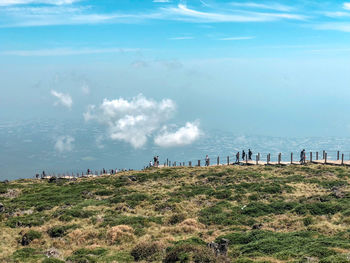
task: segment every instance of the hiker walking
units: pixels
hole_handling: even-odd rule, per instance
[[[246,154],[244,150],[242,152],[242,160],[245,160]]]
[[[209,166],[209,159],[208,155],[206,155],[205,160],[205,166]]]
[[[249,148],[248,152],[248,156],[249,160],[252,160],[252,152]]]
[[[240,157],[240,152],[237,152],[236,155],[236,162],[238,165],[239,162],[239,157],[240,159],[239,155]]]

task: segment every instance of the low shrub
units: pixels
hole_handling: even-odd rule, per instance
[[[131,254],[135,261],[139,261],[143,260],[154,261],[157,257],[159,258],[160,257],[163,250],[162,246],[157,242],[143,242],[145,243],[140,243],[135,246],[131,251]]]
[[[9,218],[6,222],[6,226],[13,228],[20,227],[25,227],[40,226],[44,224],[48,219],[48,217],[47,216],[40,213],[36,213],[34,214],[22,216],[14,217]]]
[[[213,263],[217,262],[217,259],[214,254],[213,251],[204,246],[201,246],[189,244],[181,244],[183,245],[178,245],[167,249],[167,253],[163,262],[166,263],[182,262],[183,263],[187,262],[204,263]]]
[[[184,214],[174,214],[169,218],[168,222],[169,224],[174,225],[182,222],[186,218]]]
[[[50,237],[55,238],[62,237],[66,235],[68,230],[77,228],[77,226],[75,225],[69,225],[67,226],[55,226],[49,229],[48,230],[47,232]]]

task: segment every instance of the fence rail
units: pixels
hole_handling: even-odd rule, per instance
[[[333,165],[343,165],[350,166],[350,156],[349,152],[333,151],[326,152],[328,151],[322,150],[324,151],[312,151],[305,153],[304,158],[299,154],[301,153],[291,152],[287,154],[277,153],[273,154],[269,153],[258,153],[250,157],[246,154],[245,158],[242,158],[241,153],[237,155],[218,156],[199,159],[196,160],[194,159],[186,162],[182,161],[172,161],[168,158],[161,167],[166,167],[187,166],[191,167],[195,166],[199,167],[204,166],[233,165],[300,165],[308,163],[322,164]]]

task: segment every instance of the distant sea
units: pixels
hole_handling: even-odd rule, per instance
[[[190,161],[194,164],[199,159],[204,159],[206,154],[216,162],[217,155],[221,157],[221,162],[225,164],[227,155],[233,160],[233,155],[238,151],[251,149],[254,155],[259,152],[263,161],[267,154],[271,152],[271,161],[276,160],[279,152],[283,154],[282,159],[289,160],[291,151],[297,160],[299,153],[304,147],[307,152],[326,150],[330,159],[336,158],[336,152],[340,151],[345,154],[345,159],[350,160],[350,138],[328,137],[314,137],[292,138],[237,134],[216,130],[204,131],[204,135],[197,141],[191,145],[183,147],[163,148],[153,145],[151,138],[146,146],[139,149],[134,149],[128,143],[106,139],[101,140],[105,134],[105,130],[101,127],[77,121],[56,122],[55,120],[32,120],[30,121],[22,121],[0,122],[0,180],[11,180],[23,178],[33,178],[35,174],[44,171],[48,174],[79,173],[85,172],[88,168],[93,171],[99,171],[103,169],[143,169],[155,155],[159,155],[161,165],[167,158],[172,162],[176,161],[177,163]],[[58,152],[54,147],[58,137],[68,135],[74,138],[71,151]]]

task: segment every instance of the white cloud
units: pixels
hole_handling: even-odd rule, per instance
[[[81,90],[83,94],[88,95],[90,94],[90,89],[88,85],[87,84],[84,84],[81,86]]]
[[[305,20],[306,18],[305,16],[297,14],[283,13],[276,13],[254,12],[247,12],[243,11],[227,13],[209,12],[203,12],[188,8],[185,4],[179,4],[176,8],[172,7],[172,8],[163,9],[172,15],[178,16],[172,18],[175,19],[187,21],[192,22],[207,22],[211,23],[226,22],[261,22],[278,20],[283,19],[301,20]]]
[[[204,12],[189,8],[184,4],[180,4],[176,6],[168,7],[161,7],[154,11],[134,13],[124,13],[120,12],[100,13],[94,12],[91,6],[83,5],[74,6],[68,5],[63,5],[71,2],[67,0],[65,1],[43,0],[41,2],[56,3],[56,5],[46,6],[28,6],[24,5],[16,6],[4,6],[1,11],[2,15],[0,21],[0,27],[17,27],[40,26],[65,25],[95,24],[108,23],[139,23],[150,20],[164,20],[183,21],[197,23],[243,22],[259,22],[274,21],[283,19],[298,20],[306,20],[305,16],[297,14],[282,12],[255,12],[248,10],[232,10],[227,7],[226,12],[218,11],[212,8],[210,12]],[[8,0],[3,2],[3,4],[11,2]],[[207,10],[211,6],[205,6]],[[15,0],[18,1],[25,1],[23,0]]]
[[[71,108],[73,103],[73,101],[70,95],[69,94],[65,94],[58,92],[54,90],[51,90],[51,94],[59,100],[56,103],[55,101],[55,105],[62,104],[60,105],[64,106],[68,108]]]
[[[347,10],[350,10],[350,2],[346,2],[343,4],[343,8]]]
[[[292,10],[293,10],[293,8],[289,6],[283,5],[276,3],[272,4],[274,3],[265,4],[250,2],[231,2],[233,3],[229,3],[233,6],[250,8],[259,9],[263,9],[279,11],[288,12]]]
[[[252,36],[244,36],[242,37],[232,37],[222,38],[218,40],[228,41],[243,40],[250,40],[256,38]]]
[[[350,32],[350,23],[335,22],[333,23],[326,23],[315,25],[313,27],[314,29],[321,30],[330,30],[346,32]]]
[[[110,139],[124,141],[131,144],[135,149],[144,146],[150,136],[155,132],[160,129],[161,126],[168,121],[175,111],[175,103],[169,99],[164,99],[159,102],[146,98],[141,94],[129,100],[126,100],[122,98],[111,100],[105,99],[101,105],[97,107],[94,105],[90,106],[84,115],[85,121],[94,120],[108,127],[107,128],[107,132]]]
[[[174,132],[169,132],[166,130],[162,132],[162,133],[155,137],[154,142],[158,145],[162,147],[166,147],[183,146],[191,144],[199,138],[201,134],[201,132],[199,128],[197,123],[193,123],[187,122],[185,126],[180,128],[176,131]]]
[[[106,48],[100,49],[82,48],[78,49],[64,48],[60,48],[58,49],[50,49],[28,50],[12,50],[4,51],[0,52],[0,55],[15,56],[25,56],[23,57],[30,56],[43,56],[41,57],[50,56],[61,56],[82,55],[93,54],[112,53],[135,52],[140,51],[140,49],[122,48]]]
[[[35,4],[44,4],[57,5],[61,5],[72,4],[76,2],[78,2],[81,0],[0,0],[0,6],[20,5]]]
[[[54,147],[55,149],[56,150],[61,153],[64,152],[68,152],[73,150],[73,144],[75,140],[73,137],[69,136],[62,136],[58,138],[57,139]]]
[[[188,36],[184,36],[180,37],[174,37],[168,39],[170,40],[187,40],[194,39],[194,37]]]

